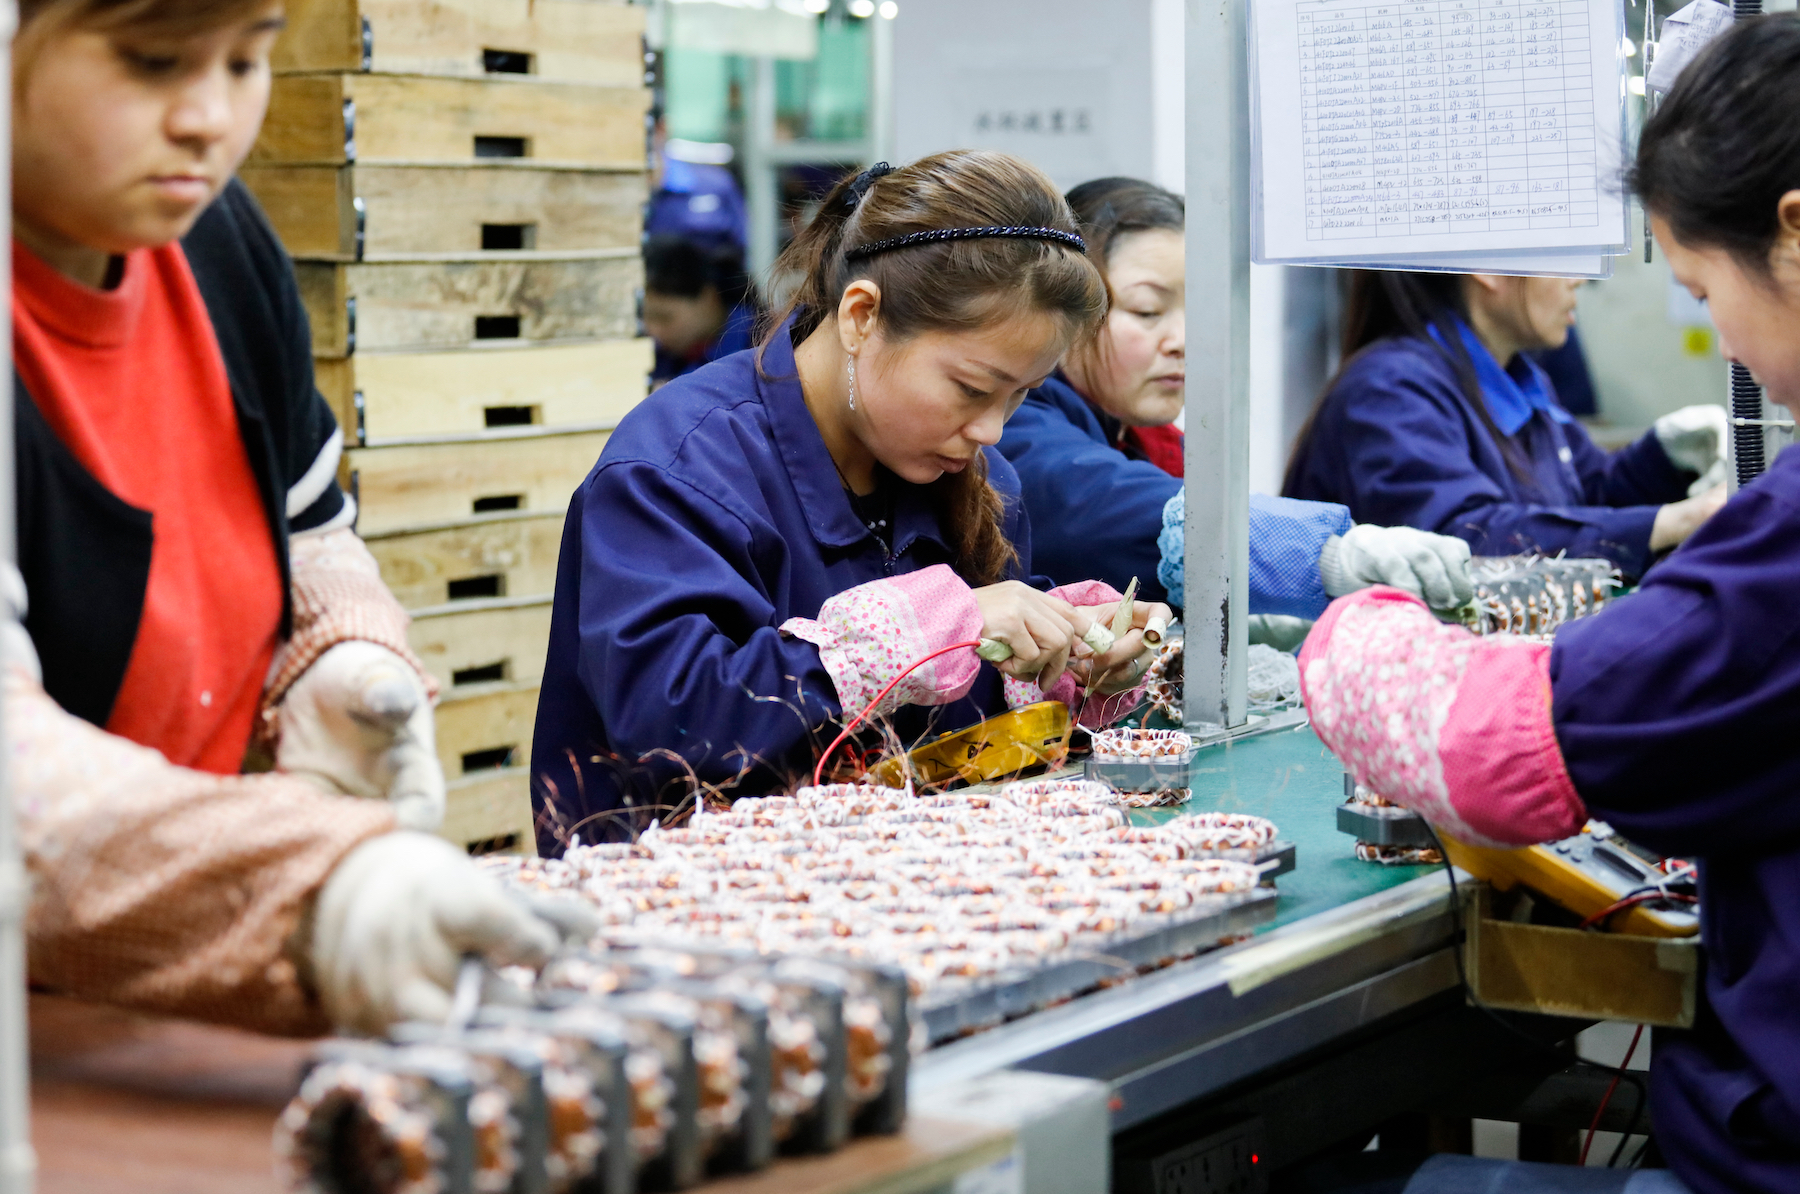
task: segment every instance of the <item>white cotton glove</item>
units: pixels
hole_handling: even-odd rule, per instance
[[[445,1021],[448,1014],[463,957],[476,954],[494,967],[514,965],[541,966],[558,946],[560,926],[505,892],[494,878],[478,869],[460,849],[429,834],[401,831],[370,839],[353,849],[328,876],[315,905],[309,953],[315,981],[327,1016],[342,1029],[376,1036],[397,1020]]]
[[[1281,652],[1291,652],[1302,644],[1313,625],[1312,621],[1290,616],[1278,615],[1253,615],[1248,618],[1248,642],[1252,645],[1268,645]]]
[[[1671,462],[1684,471],[1705,475],[1724,458],[1727,443],[1728,419],[1724,406],[1711,404],[1699,404],[1681,408],[1656,420],[1652,430]]]
[[[411,666],[392,650],[371,642],[347,641],[330,647],[294,682],[278,707],[279,734],[276,769],[306,779],[328,792],[391,801],[399,825],[408,829],[435,830],[443,821],[446,783],[436,755],[433,712],[423,683]]]
[[[1375,584],[1389,585],[1422,597],[1431,608],[1443,610],[1457,609],[1474,599],[1474,584],[1470,569],[1471,553],[1466,541],[1406,527],[1386,527],[1358,524],[1341,536],[1328,538],[1320,557],[1320,574],[1328,595],[1335,598]]]
[[[6,607],[5,616],[0,618],[0,662],[23,670],[37,683],[42,684],[41,662],[35,650],[35,644],[22,624],[28,612],[28,594],[22,574],[12,563],[0,561],[0,600]]]
[[[1688,487],[1687,496],[1691,498],[1700,496],[1724,484],[1728,481],[1726,460],[1720,458]]]

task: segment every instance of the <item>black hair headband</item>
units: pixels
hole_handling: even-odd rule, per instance
[[[976,227],[928,230],[911,233],[857,246],[846,251],[845,260],[854,260],[911,245],[952,241],[996,238],[1037,239],[1063,244],[1085,254],[1087,245],[1079,235],[1053,228],[1028,226],[981,226]],[[885,160],[859,173],[846,190],[844,200],[847,210],[854,211],[876,180],[892,172],[893,168]]]
[[[853,260],[912,245],[950,241],[999,238],[1036,239],[1062,244],[1084,253],[1087,246],[1081,237],[1073,233],[1046,227],[1018,226],[982,226],[977,227],[925,230],[853,247],[845,253],[846,260]]]

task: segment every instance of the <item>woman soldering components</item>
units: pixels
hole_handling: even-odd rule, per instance
[[[406,619],[351,526],[355,506],[335,483],[342,438],[313,383],[310,337],[292,270],[274,234],[234,173],[255,140],[270,92],[269,55],[283,18],[274,0],[24,0],[16,45],[12,156],[17,571],[0,568],[0,592],[24,625],[4,646],[4,707],[12,794],[32,888],[26,921],[31,981],[76,996],[279,1032],[378,1031],[397,1016],[442,1016],[459,955],[539,961],[557,938],[549,925],[514,905],[454,847],[426,833],[443,818],[444,781],[434,752],[430,680],[406,647]],[[240,774],[245,757],[261,755],[273,774]]]
[[[1649,1098],[1655,1142],[1678,1179],[1697,1194],[1785,1194],[1800,1188],[1800,952],[1794,931],[1800,900],[1800,633],[1800,454],[1787,452],[1731,499],[1649,574],[1634,596],[1563,628],[1549,645],[1439,625],[1412,597],[1380,589],[1338,601],[1317,625],[1300,658],[1306,701],[1317,731],[1359,781],[1468,841],[1518,845],[1563,838],[1599,817],[1643,847],[1697,862],[1705,980],[1693,1030],[1657,1033]],[[1800,414],[1800,18],[1784,13],[1738,22],[1689,65],[1643,129],[1633,180],[1676,281],[1709,304],[1723,355],[1748,367],[1774,403]],[[1429,1165],[1407,1191],[1569,1189],[1519,1175],[1428,1185]]]
[[[1033,567],[1058,581],[1090,575],[1120,588],[1137,575],[1149,595],[1182,603],[1181,434],[1172,425],[1183,409],[1185,385],[1184,208],[1181,198],[1146,181],[1108,177],[1079,185],[1066,196],[1110,290],[1110,311],[1099,335],[1074,347],[1054,374],[1026,397],[998,446],[1018,472],[1033,531]],[[1472,598],[1467,549],[1460,542],[1404,527],[1357,526],[1343,505],[1250,495],[1250,614],[1312,619],[1330,599],[1373,583],[1392,584],[1422,595],[1436,608],[1458,607]]]
[[[609,835],[629,809],[685,797],[695,784],[761,791],[812,771],[823,727],[861,712],[911,664],[952,646],[911,673],[879,708],[902,743],[1046,697],[1067,700],[1088,725],[1128,712],[1148,658],[1142,629],[1168,607],[1137,602],[1132,627],[1097,655],[1083,636],[1114,612],[1120,593],[1085,581],[1047,592],[1035,585],[1031,534],[1012,468],[995,449],[1008,415],[1105,316],[1107,294],[1062,197],[1039,171],[1007,155],[954,151],[891,170],[884,164],[838,184],[777,266],[803,282],[759,348],[708,365],[661,388],[624,419],[570,505],[559,566],[551,635],[532,755],[542,851]],[[997,669],[985,666],[972,648],[985,637],[1012,653]]]
[[[1629,580],[1642,576],[1655,556],[1683,542],[1723,502],[1725,410],[1719,405],[1691,405],[1664,416],[1638,441],[1612,454],[1601,450],[1558,401],[1549,379],[1527,353],[1564,345],[1575,317],[1577,281],[1556,278],[1359,271],[1354,277],[1344,325],[1343,364],[1296,443],[1283,489],[1289,497],[1343,503],[1356,518],[1461,536],[1478,555],[1541,554],[1610,559]]]

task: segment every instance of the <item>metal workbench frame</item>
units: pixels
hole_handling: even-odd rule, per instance
[[[1186,272],[1185,605],[1185,720],[1191,732],[1241,726],[1247,717],[1250,268],[1249,97],[1244,0],[1186,0]]]
[[[1112,1129],[1117,1133],[1266,1073],[1399,1013],[1452,993],[1458,986],[1449,882],[1441,871],[1268,932],[1249,940],[933,1050],[916,1060],[911,1083],[917,1105],[928,1106],[933,1092],[1001,1070],[1017,1069],[1100,1080],[1112,1090]]]

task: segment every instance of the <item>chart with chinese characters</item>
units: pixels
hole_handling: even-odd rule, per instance
[[[1621,166],[1621,20],[1616,0],[1416,0],[1374,5],[1363,0],[1253,0],[1253,39],[1258,261],[1624,248],[1626,229]]]

